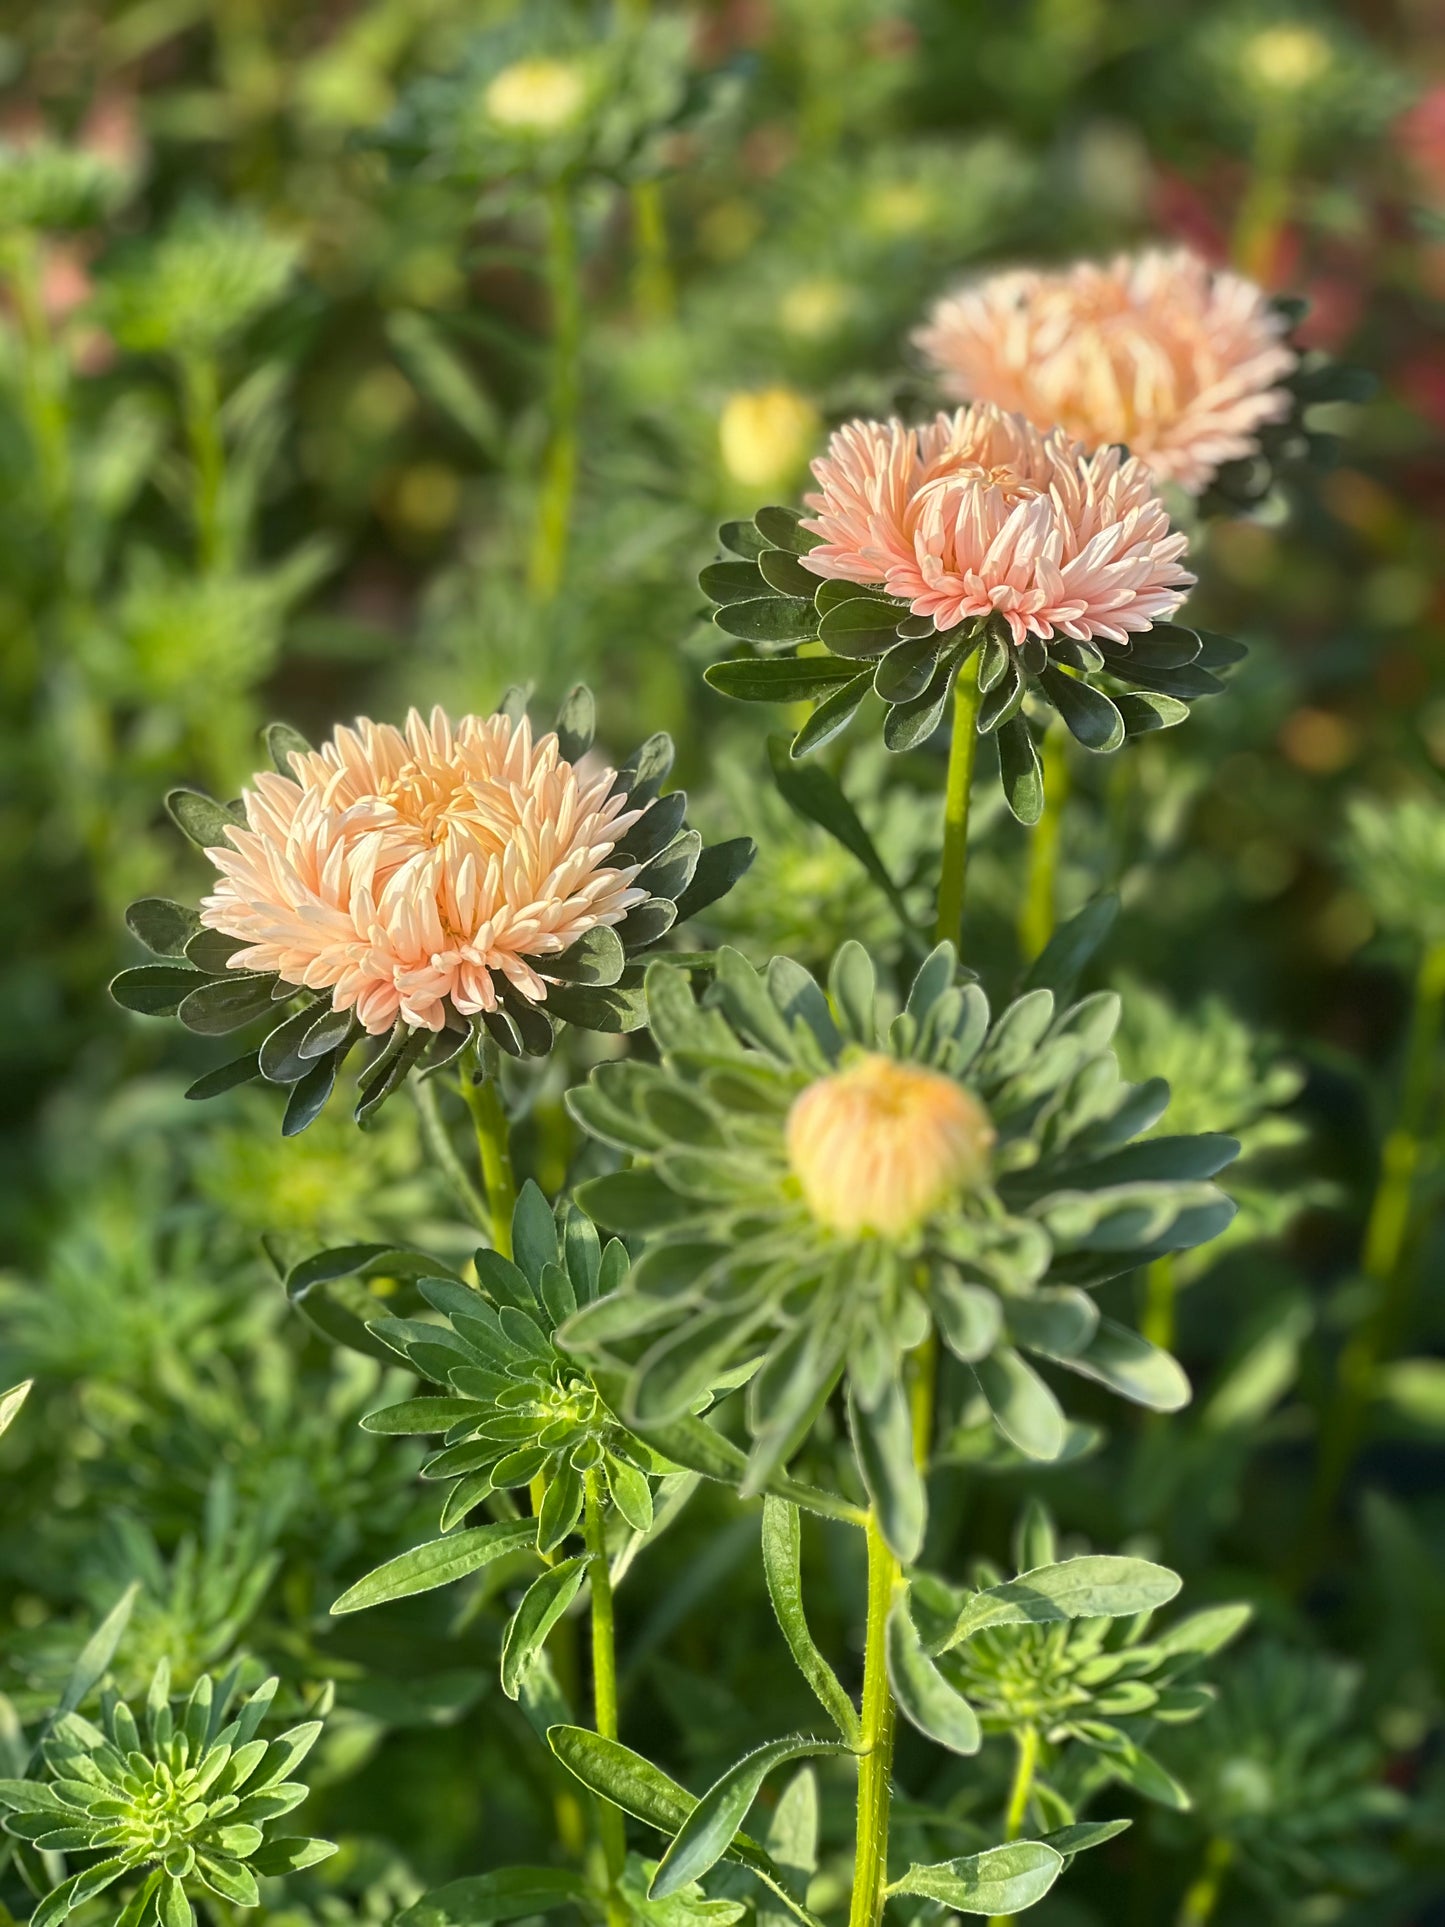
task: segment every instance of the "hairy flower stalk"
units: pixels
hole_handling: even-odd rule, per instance
[[[1082,262],[1062,270],[1017,270],[986,277],[941,300],[915,338],[950,396],[1015,412],[1045,432],[1057,428],[1092,451],[1123,443],[1156,477],[1199,495],[1223,464],[1254,453],[1260,428],[1287,416],[1292,402],[1284,384],[1298,360],[1285,338],[1287,322],[1252,281],[1210,265],[1187,249],[1153,250],[1103,263]]]

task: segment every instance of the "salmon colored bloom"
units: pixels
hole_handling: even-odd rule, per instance
[[[286,983],[331,992],[335,1009],[352,1009],[367,1032],[380,1036],[400,1017],[410,1027],[443,1028],[449,1003],[463,1017],[497,1009],[499,977],[535,1004],[547,1000],[546,964],[597,925],[617,925],[648,892],[632,887],[638,865],[608,863],[615,846],[644,811],[628,807],[611,768],[582,771],[562,758],[555,733],[534,742],[527,719],[464,717],[455,725],[437,708],[428,723],[413,710],[403,731],[364,719],[338,730],[321,750],[291,754],[292,777],[263,771],[243,797],[248,827],[228,831],[233,846],[207,850],[222,879],[200,908],[203,925],[242,940],[231,969],[277,973]]]
[[[1203,493],[1222,464],[1254,453],[1260,428],[1289,414],[1290,397],[1283,385],[1298,361],[1285,336],[1288,324],[1253,282],[1211,265],[1188,249],[1148,251],[1104,264],[1083,262],[1062,270],[1013,270],[978,281],[941,300],[915,339],[953,397],[1016,411],[1044,430],[1057,424],[1092,451],[1119,442],[1149,466],[1157,480],[1174,482],[1191,494]]]
[[[1175,613],[1195,579],[1180,565],[1188,538],[1170,530],[1168,514],[1143,463],[1110,446],[1091,456],[1060,429],[1047,434],[995,406],[978,404],[912,429],[899,422],[853,422],[833,434],[827,454],[812,465],[819,488],[804,499],[814,514],[801,525],[822,542],[800,559],[814,574],[884,587],[941,630],[996,612],[1006,621],[1016,644],[1028,637],[1123,641]]]

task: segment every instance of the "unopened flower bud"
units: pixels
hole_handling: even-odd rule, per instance
[[[897,1239],[914,1231],[926,1217],[984,1179],[995,1133],[981,1104],[951,1078],[933,1070],[872,1053],[843,1070],[814,1082],[796,1098],[786,1122],[788,1162],[816,1221],[851,1237],[868,1233]]]

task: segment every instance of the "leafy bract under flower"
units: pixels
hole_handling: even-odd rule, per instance
[[[913,748],[938,730],[960,671],[977,655],[976,731],[996,735],[1004,790],[1015,816],[1032,823],[1043,808],[1042,773],[1026,701],[1054,708],[1083,747],[1106,754],[1134,735],[1179,723],[1191,701],[1221,688],[1212,671],[1239,658],[1238,646],[1172,622],[1193,580],[1183,566],[1187,536],[1172,529],[1148,469],[1113,446],[1091,455],[1058,431],[1044,435],[1020,417],[980,404],[922,425],[858,420],[839,430],[814,468],[819,488],[806,498],[811,515],[774,505],[719,532],[731,557],[702,571],[701,586],[716,604],[716,626],[754,647],[757,657],[713,664],[706,679],[726,695],[753,701],[821,700],[791,746],[795,758],[816,750],[844,728],[870,693],[885,703],[884,743],[895,752]],[[792,654],[811,640],[825,644],[826,656]]]
[[[314,1864],[336,1851],[328,1841],[270,1833],[271,1823],[301,1805],[309,1789],[291,1776],[321,1733],[321,1720],[302,1722],[268,1742],[258,1736],[279,1683],[268,1679],[231,1716],[239,1668],[219,1683],[204,1674],[184,1702],[171,1702],[169,1666],[161,1662],[139,1715],[109,1689],[103,1696],[99,1725],[71,1711],[54,1723],[40,1747],[46,1778],[0,1781],[6,1832],[44,1852],[99,1856],[49,1890],[32,1915],[32,1927],[57,1927],[75,1908],[123,1881],[134,1891],[125,1918],[145,1927],[194,1923],[193,1896],[247,1908],[259,1905],[257,1876],[282,1875]]]
[[[240,805],[226,807],[188,790],[167,799],[172,814],[222,874],[199,913],[156,898],[131,906],[129,926],[156,955],[176,961],[123,972],[111,988],[120,1003],[147,1014],[171,1014],[201,1034],[222,1034],[281,1011],[282,1020],[256,1052],[199,1081],[190,1094],[200,1097],[260,1077],[292,1087],[287,1134],[307,1125],[326,1101],[343,1058],[364,1038],[372,1056],[362,1075],[358,1119],[369,1117],[413,1067],[440,1068],[484,1035],[513,1055],[547,1053],[558,1021],[611,1032],[641,1023],[640,975],[628,955],[656,944],[677,919],[716,899],[743,871],[753,851],[745,837],[707,851],[684,823],[686,794],[657,795],[673,760],[670,740],[654,735],[620,771],[583,761],[592,742],[593,699],[579,687],[564,705],[556,730],[536,739],[518,703],[486,719],[410,716],[404,731],[364,721],[338,732],[319,752],[279,724],[267,732],[277,771],[259,774]]]
[[[715,979],[699,1003],[681,969],[654,963],[647,975],[648,1021],[661,1061],[605,1063],[568,1103],[591,1134],[633,1155],[632,1168],[585,1183],[578,1200],[600,1223],[647,1241],[624,1290],[569,1319],[561,1340],[627,1373],[622,1418],[644,1426],[683,1414],[727,1373],[749,1370],[750,1490],[760,1489],[797,1446],[822,1400],[846,1369],[864,1477],[912,1479],[902,1361],[933,1329],[973,1370],[1002,1431],[1021,1452],[1045,1460],[1063,1449],[1066,1421],[1054,1393],[1024,1355],[1028,1351],[1158,1410],[1182,1406],[1189,1388],[1177,1364],[1126,1328],[1100,1316],[1089,1289],[1160,1255],[1202,1243],[1227,1225],[1234,1207],[1210,1180],[1235,1154],[1234,1140],[1218,1136],[1131,1141],[1163,1111],[1168,1086],[1125,1084],[1109,1047],[1120,1003],[1106,992],[1061,1009],[1050,989],[1033,989],[994,1018],[980,986],[961,980],[951,945],[940,945],[922,966],[897,1017],[880,1016],[871,960],[856,943],[837,953],[826,994],[799,965],[779,957],[761,974],[730,948],[718,952]],[[843,1226],[812,1209],[788,1150],[788,1118],[804,1094],[877,1057],[950,1082],[997,1134],[988,1171],[940,1188],[921,1217]],[[871,1186],[866,1134],[850,1155]]]
[[[1299,359],[1287,341],[1288,321],[1253,282],[1207,263],[1189,249],[1152,249],[1105,263],[1081,262],[1060,270],[1014,270],[989,276],[942,299],[915,339],[951,397],[1014,411],[1045,432],[1056,427],[1091,451],[1123,445],[1157,478],[1197,495],[1207,488],[1223,464],[1257,453],[1260,429],[1289,415],[1292,400],[1284,384]]]

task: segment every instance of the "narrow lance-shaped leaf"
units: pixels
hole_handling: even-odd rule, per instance
[[[1169,1569],[1145,1560],[1115,1555],[1092,1554],[1042,1567],[974,1595],[966,1604],[950,1634],[937,1650],[947,1650],[985,1627],[1002,1624],[1040,1624],[1077,1618],[1128,1617],[1163,1606],[1180,1591],[1180,1577]]]
[[[498,1558],[535,1545],[536,1521],[528,1519],[495,1523],[456,1532],[412,1549],[382,1564],[345,1591],[331,1607],[332,1614],[339,1615],[430,1590],[473,1573]]]
[[[703,1876],[726,1852],[769,1771],[792,1760],[848,1751],[842,1744],[802,1738],[790,1738],[767,1743],[734,1764],[708,1789],[676,1834],[663,1857],[649,1890],[649,1898],[664,1899]]]
[[[1013,1914],[1032,1906],[1048,1892],[1065,1865],[1061,1854],[1039,1841],[1018,1841],[971,1856],[929,1865],[912,1865],[906,1874],[887,1889],[888,1894],[909,1894],[935,1900],[956,1913],[987,1916]]]
[[[900,1710],[919,1731],[951,1751],[966,1756],[976,1753],[981,1743],[981,1729],[972,1707],[946,1680],[925,1651],[911,1617],[906,1591],[900,1591],[891,1608],[887,1631],[887,1659],[889,1676]]]
[[[851,1748],[858,1750],[862,1741],[861,1727],[855,1705],[811,1637],[803,1605],[801,1581],[801,1522],[797,1507],[778,1497],[765,1497],[762,1526],[762,1543],[765,1577],[773,1607],[788,1646],[805,1679]]]
[[[464,1878],[426,1893],[396,1918],[396,1927],[481,1927],[482,1923],[504,1921],[546,1912],[568,1904],[580,1905],[585,1913],[596,1896],[582,1875],[558,1868],[518,1866]]]

